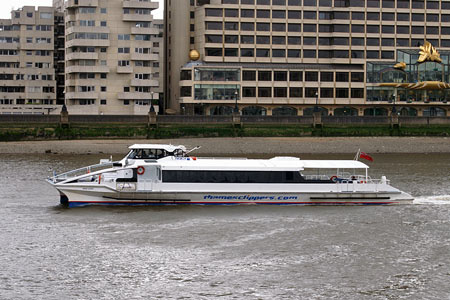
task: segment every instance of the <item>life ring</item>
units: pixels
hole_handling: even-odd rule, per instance
[[[137,174],[139,175],[143,175],[145,172],[145,168],[143,166],[139,166],[138,168],[137,166]]]
[[[338,177],[335,175],[334,175],[330,177],[330,180],[334,182],[337,182]]]

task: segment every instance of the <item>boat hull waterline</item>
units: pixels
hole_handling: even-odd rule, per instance
[[[70,207],[78,207],[92,205],[128,205],[132,206],[141,205],[303,205],[307,206],[322,205],[329,205],[333,206],[346,205],[387,205],[410,204],[414,200],[407,194],[402,192],[398,193],[386,193],[382,194],[368,193],[330,193],[326,194],[320,193],[305,193],[273,194],[263,193],[241,194],[231,193],[227,194],[221,193],[160,193],[156,192],[152,193],[105,193],[79,193],[71,191],[61,195],[61,204]]]

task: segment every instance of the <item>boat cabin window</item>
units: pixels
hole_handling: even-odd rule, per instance
[[[159,159],[168,156],[168,152],[166,150],[162,149],[135,149],[129,154],[128,159]]]
[[[213,183],[300,183],[305,181],[299,172],[287,171],[208,171],[186,170],[167,170],[163,172],[163,182],[185,182],[192,183],[196,182]]]

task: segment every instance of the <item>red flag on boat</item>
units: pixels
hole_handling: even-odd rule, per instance
[[[360,152],[360,153],[359,157],[365,159],[369,161],[373,161],[373,158],[369,155],[364,152]]]

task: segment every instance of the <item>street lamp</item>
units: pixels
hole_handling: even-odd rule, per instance
[[[153,97],[154,93],[155,92],[151,91],[151,99],[150,108],[149,112],[155,112],[155,109],[153,105]]]
[[[393,101],[392,114],[393,116],[396,112],[396,108],[395,106],[396,100],[396,95],[393,95]]]
[[[316,100],[314,110],[314,112],[318,112],[319,111],[318,102],[318,92],[317,90],[315,94]]]
[[[240,112],[239,111],[237,103],[238,92],[237,89],[234,93],[235,99],[235,103],[234,112],[236,113]]]

